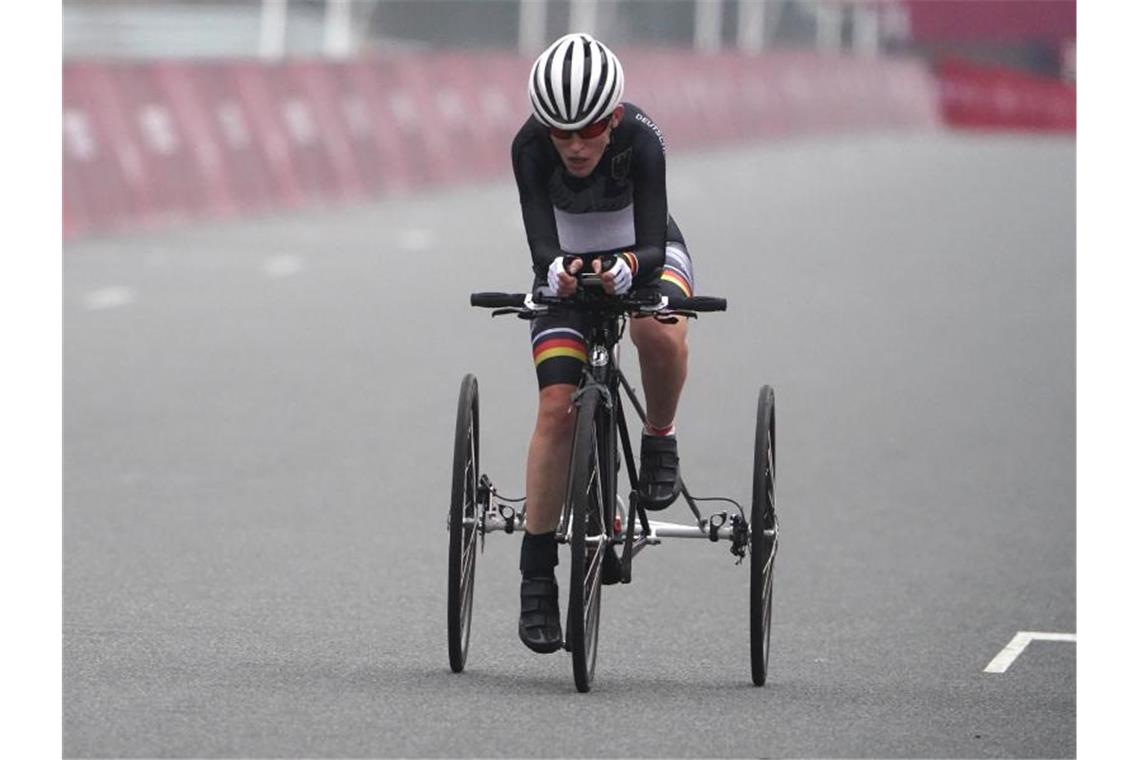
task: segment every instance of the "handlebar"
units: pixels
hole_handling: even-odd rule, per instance
[[[471,293],[470,300],[472,306],[485,308],[506,309],[524,316],[531,312],[546,311],[542,307],[564,308],[578,310],[591,310],[602,304],[619,307],[621,311],[651,315],[692,314],[700,312],[727,311],[727,301],[723,298],[700,296],[685,298],[630,296],[605,297],[577,295],[566,298],[547,296],[539,294],[490,292]]]
[[[470,299],[472,307],[493,308],[525,307],[526,294],[515,294],[496,292],[471,293]]]
[[[727,311],[727,300],[723,298],[702,296],[693,296],[693,297],[674,299],[668,299],[669,308],[672,310],[679,310],[699,312]]]

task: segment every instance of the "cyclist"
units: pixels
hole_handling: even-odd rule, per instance
[[[667,297],[691,296],[693,292],[692,264],[679,229],[667,210],[664,145],[660,130],[637,105],[622,102],[624,75],[619,59],[604,45],[586,33],[572,33],[557,40],[533,63],[528,84],[532,114],[513,139],[512,160],[535,277],[534,291],[561,296],[575,293],[579,271],[599,273],[606,294],[625,294],[633,288],[654,288]],[[567,484],[574,420],[571,397],[586,359],[582,320],[573,314],[548,315],[532,322],[531,341],[539,388],[539,407],[526,467],[526,528],[519,561],[522,575],[519,635],[526,646],[537,652],[555,652],[562,644],[556,580],[557,546],[554,537]],[[653,319],[634,319],[628,325],[641,367],[648,421],[641,438],[639,500],[648,509],[665,509],[679,495],[677,445],[674,420],[687,369],[686,321],[665,324]],[[611,549],[606,556],[604,582],[619,581],[616,555]]]

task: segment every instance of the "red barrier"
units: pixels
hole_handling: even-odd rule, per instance
[[[360,193],[376,194],[389,189],[385,179],[386,168],[388,161],[375,136],[383,128],[383,123],[370,110],[366,96],[353,82],[347,64],[329,64],[322,67],[309,66],[302,82],[309,87],[319,113],[336,114],[343,128],[343,140],[336,145],[338,161],[348,164],[347,170],[354,174]]]
[[[204,215],[208,210],[209,200],[184,127],[176,118],[170,98],[159,86],[155,67],[117,65],[107,68],[105,73],[112,79],[111,90],[126,137],[137,149],[141,162],[140,202],[146,224],[160,225],[185,218]]]
[[[906,7],[911,39],[921,43],[932,42],[960,42],[1021,43],[1028,40],[1039,41],[1059,41],[1076,38],[1077,14],[1075,0],[937,0],[903,0]]]
[[[937,66],[943,121],[950,126],[979,129],[1007,129],[1072,132],[1076,129],[1076,88],[1060,81],[1008,70],[987,68],[956,60],[943,60]]]
[[[293,197],[280,193],[275,183],[268,143],[257,138],[253,127],[254,117],[249,106],[241,96],[233,67],[223,63],[164,64],[168,80],[177,78],[175,101],[181,104],[183,118],[194,120],[196,133],[202,141],[216,146],[219,160],[217,169],[223,200],[218,201],[223,209],[232,208],[239,213],[253,213],[289,203]]]
[[[510,141],[529,113],[525,84],[530,61],[513,55],[448,53],[332,62],[295,59],[273,64],[254,62],[67,63],[64,67],[64,230],[66,236],[140,227],[180,219],[227,216],[508,175]],[[898,126],[927,127],[938,120],[935,86],[919,63],[895,60],[822,58],[808,54],[698,55],[656,50],[623,51],[628,99],[645,108],[672,149],[790,134]]]
[[[339,105],[325,66],[321,61],[293,60],[282,66],[280,110],[293,137],[301,144],[301,136],[312,137],[312,164],[322,179],[323,195],[331,199],[360,197],[363,193],[363,186],[352,151],[349,127],[343,111]]]
[[[338,66],[344,86],[356,109],[355,122],[368,130],[356,139],[358,155],[363,155],[365,161],[375,161],[381,192],[399,192],[409,190],[422,184],[422,172],[410,154],[404,148],[406,139],[415,132],[415,117],[393,107],[392,77],[386,74],[387,68],[375,59],[361,59]]]
[[[201,178],[208,211],[214,215],[229,216],[240,210],[231,187],[232,178],[228,171],[228,164],[225,160],[217,131],[212,129],[208,117],[209,112],[202,104],[195,89],[193,75],[195,68],[182,63],[166,62],[155,65],[154,72],[158,85],[166,94],[175,120],[183,129],[188,139],[188,146]]]
[[[122,123],[104,65],[75,64],[65,67],[63,81],[64,125],[64,213],[73,233],[102,230],[114,230],[146,215],[141,200],[144,179],[138,150]]]

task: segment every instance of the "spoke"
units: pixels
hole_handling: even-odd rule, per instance
[[[584,609],[585,619],[587,656],[590,670],[592,673],[596,646],[598,623],[600,608],[600,572],[596,568],[588,585]],[[601,551],[596,554],[601,558]]]
[[[590,571],[587,575],[586,585],[587,589],[586,602],[586,608],[588,612],[592,608],[597,590],[600,586],[599,582],[600,578],[600,573],[592,565]],[[599,556],[602,554],[599,551]],[[600,563],[596,563],[598,564],[600,568]]]
[[[466,628],[468,620],[468,612],[473,594],[473,571],[476,554],[473,545],[467,545],[464,552],[462,573],[460,578],[461,592],[461,623]]]
[[[596,585],[596,581],[600,574],[598,571],[601,564],[600,560],[603,555],[602,551],[595,551],[594,556],[590,558],[585,577],[585,582],[587,589],[592,589]]]
[[[461,628],[464,634],[465,643],[464,645],[466,648],[466,634],[470,626],[470,614],[472,598],[472,594],[469,587],[468,592],[463,595],[461,606],[461,616],[460,620]]]
[[[463,553],[463,561],[465,578],[470,568],[474,565],[476,553],[477,539],[477,532],[472,528],[469,540],[465,541]]]
[[[466,627],[467,612],[472,594],[469,593],[470,583],[464,583],[461,593],[461,623]]]

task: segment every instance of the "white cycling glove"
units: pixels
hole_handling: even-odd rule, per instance
[[[559,277],[559,274],[565,272],[563,256],[558,256],[553,260],[548,269],[548,285],[555,296],[561,296],[560,289],[561,285]]]
[[[607,271],[613,274],[614,278],[614,282],[615,294],[622,295],[628,292],[632,285],[633,277],[632,270],[624,258],[620,256],[616,258],[614,265],[610,267]]]

